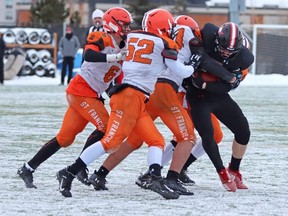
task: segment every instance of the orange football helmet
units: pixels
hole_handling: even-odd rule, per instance
[[[143,31],[161,35],[164,36],[170,37],[171,35],[173,26],[175,25],[174,20],[172,14],[168,11],[164,9],[154,9],[145,13],[142,20],[142,27]]]
[[[195,20],[191,17],[186,15],[180,15],[176,17],[175,16],[174,20],[176,24],[180,25],[184,25],[189,27],[198,31],[200,30],[199,27],[199,26]]]
[[[133,20],[131,15],[126,9],[118,7],[113,7],[115,8],[111,8],[104,13],[103,18],[103,25],[104,31],[109,32],[115,33],[120,36],[124,39],[131,30],[130,28],[130,24],[134,21]]]

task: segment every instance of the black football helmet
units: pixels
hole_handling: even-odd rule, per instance
[[[216,36],[216,47],[217,51],[219,51],[221,56],[225,58],[227,58],[232,55],[238,52],[239,50],[243,45],[243,36],[241,31],[238,25],[232,22],[228,22],[221,25],[219,29]]]

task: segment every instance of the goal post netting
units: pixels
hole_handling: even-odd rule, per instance
[[[251,26],[241,26],[244,32],[250,41],[251,45],[252,51],[255,57],[255,61],[249,71],[253,74],[281,74],[288,75],[288,25],[274,25],[256,24]]]

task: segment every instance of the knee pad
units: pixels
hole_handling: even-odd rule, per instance
[[[70,138],[72,137],[67,138],[69,137],[62,137],[58,135],[57,134],[56,138],[60,146],[64,148],[68,147],[74,142],[75,138],[76,137]]]

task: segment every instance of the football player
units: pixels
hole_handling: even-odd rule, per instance
[[[132,21],[131,14],[126,10],[122,8],[112,8],[105,13],[103,17],[105,32],[93,32],[88,35],[86,44],[84,50],[84,61],[81,67],[81,72],[74,77],[69,84],[66,90],[66,95],[68,107],[64,116],[61,128],[56,136],[45,144],[35,155],[35,156],[16,171],[25,183],[26,187],[31,188],[36,188],[33,182],[33,174],[40,164],[41,164],[54,154],[61,148],[69,147],[73,142],[76,136],[83,131],[87,124],[91,122],[97,129],[90,135],[83,149],[102,138],[107,128],[108,119],[109,115],[102,101],[100,96],[108,87],[112,80],[120,74],[122,61],[125,57],[126,51],[121,49],[125,44],[126,37],[130,30],[130,25]],[[84,183],[89,184],[88,180]]]

